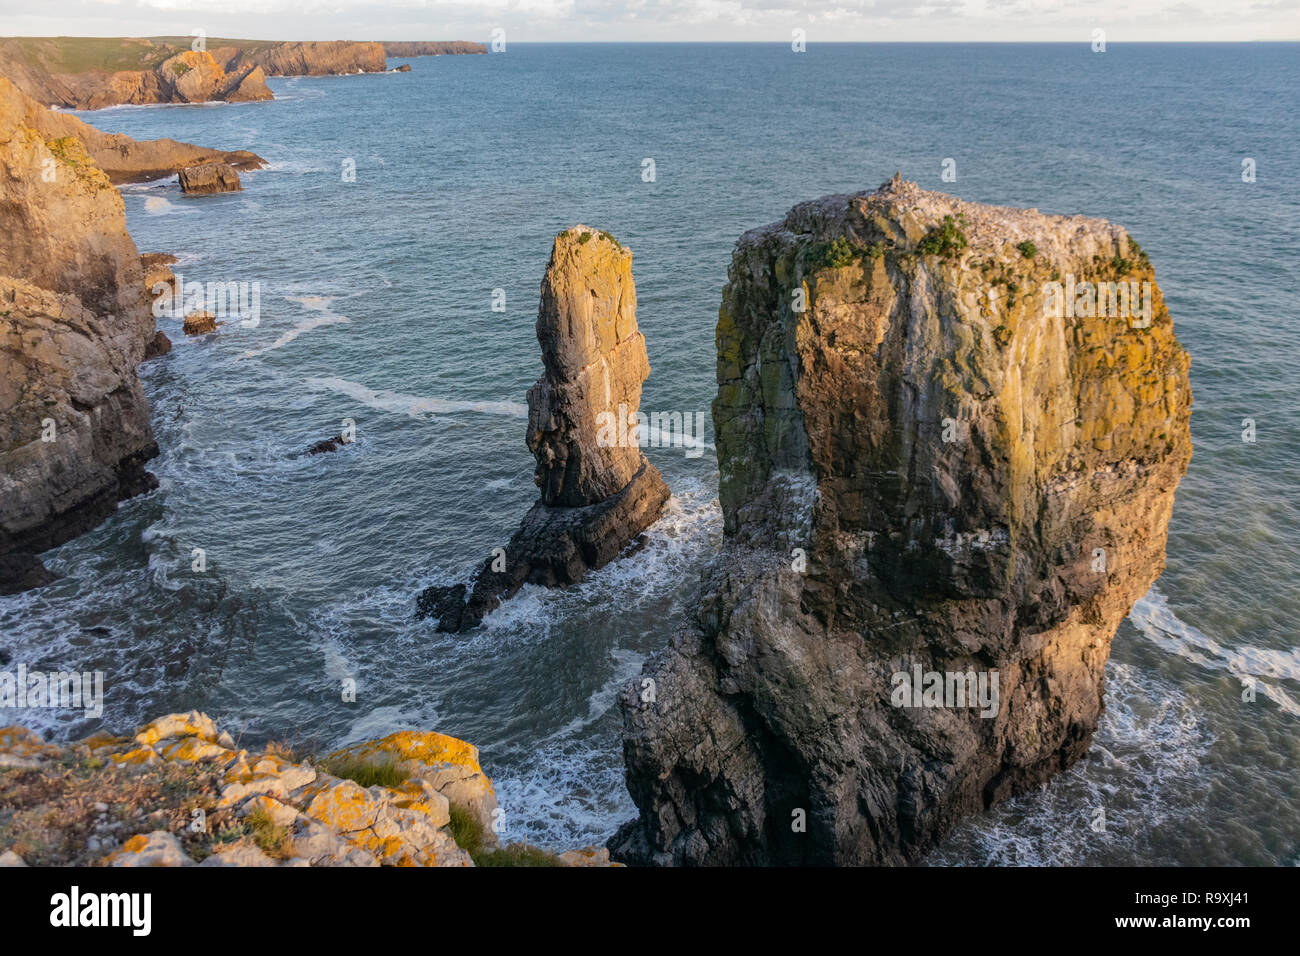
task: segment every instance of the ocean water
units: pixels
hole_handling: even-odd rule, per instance
[[[733,241],[808,197],[875,187],[894,173],[978,201],[1105,217],[1126,225],[1149,253],[1192,364],[1194,460],[1177,496],[1164,575],[1119,631],[1108,670],[1107,710],[1089,757],[1047,786],[962,825],[929,861],[940,864],[1300,864],[1300,656],[1295,639],[1300,573],[1300,324],[1293,287],[1300,244],[1300,49],[1293,45],[1115,45],[1096,55],[1084,45],[814,45],[798,56],[785,45],[639,45],[512,45],[504,55],[413,59],[410,74],[273,79],[274,103],[114,108],[82,116],[105,130],[254,150],[271,162],[234,195],[184,199],[173,181],[124,188],[129,226],[140,250],[175,252],[185,280],[260,282],[261,323],[190,340],[163,318],[176,350],[142,369],[160,447],[158,491],[127,503],[102,527],[46,555],[58,584],[0,601],[0,648],[31,667],[106,672],[105,726],[119,730],[167,711],[202,708],[253,743],[276,738],[324,748],[406,727],[435,729],[474,741],[497,784],[511,836],[562,849],[604,839],[634,811],[623,785],[615,693],[686,619],[699,570],[721,541],[715,456],[649,449],[676,495],[646,549],[562,593],[528,588],[469,636],[440,635],[413,617],[415,593],[428,584],[457,580],[511,533],[534,497],[523,394],[542,369],[532,323],[552,235],[579,221],[608,230],[634,250],[639,309],[653,367],[642,409],[706,413],[713,395],[715,318]],[[79,716],[25,710],[13,717],[62,738],[100,726]],[[333,455],[301,453],[353,420],[357,442]],[[357,680],[357,703],[341,702],[340,681]],[[940,181],[943,159],[956,160],[957,182]],[[1241,181],[1245,157],[1256,161],[1257,182]],[[194,548],[205,551],[207,571],[191,571]],[[1244,418],[1255,420],[1257,441],[1242,441]]]

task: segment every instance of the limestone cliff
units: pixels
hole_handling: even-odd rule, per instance
[[[1118,624],[1161,572],[1174,492],[1190,458],[1188,365],[1146,256],[1121,227],[1100,220],[981,206],[896,180],[873,193],[830,196],[796,206],[784,221],[743,235],[734,253],[717,327],[719,389],[714,404],[725,547],[706,571],[695,623],[648,663],[641,681],[622,695],[628,786],[641,812],[610,843],[616,859],[653,864],[894,864],[915,860],[960,817],[1050,779],[1086,752],[1103,706],[1105,662]],[[992,692],[987,707],[972,701],[977,681]]]
[[[420,598],[420,613],[439,617],[438,630],[456,631],[479,624],[483,616],[526,583],[554,586],[577,583],[588,571],[608,564],[658,518],[670,494],[657,469],[644,457],[636,440],[636,418],[642,385],[650,370],[644,337],[637,328],[635,288],[631,269],[632,253],[608,234],[579,225],[557,235],[542,285],[537,331],[546,373],[528,392],[529,420],[526,443],[536,458],[535,480],[542,494],[501,554],[486,560],[469,586],[429,588]]]
[[[142,464],[157,453],[137,369],[156,330],[147,299],[140,257],[126,229],[122,198],[74,137],[53,140],[27,123],[25,98],[0,79],[0,594],[48,581],[35,554],[65,541],[103,520],[120,500],[155,486]]]
[[[219,49],[213,54],[224,59],[226,69],[242,70],[258,66],[271,76],[328,75],[381,72],[386,71],[386,57],[384,48],[379,42],[327,41],[288,41],[267,46],[253,47],[238,45]]]
[[[323,754],[297,754],[281,743],[259,750],[241,746],[203,713],[169,714],[121,736],[102,731],[71,745],[48,744],[22,727],[0,728],[0,866],[46,865],[165,866],[392,866],[459,867],[489,865],[608,866],[608,852],[588,847],[556,855],[517,843],[501,846],[498,831],[508,836],[508,821],[498,816],[495,787],[480,765],[478,750],[464,741],[438,733],[406,730]]]
[[[239,170],[260,169],[266,162],[249,151],[225,151],[206,148],[169,139],[138,141],[124,135],[105,133],[73,116],[51,111],[18,89],[6,77],[0,76],[0,98],[7,113],[13,114],[21,125],[39,132],[46,142],[75,138],[89,154],[95,165],[105,173],[113,184],[146,181],[176,174],[188,167],[210,162],[224,162]]]
[[[488,50],[484,44],[470,41],[383,41],[382,46],[387,56],[400,58],[447,55],[486,54]]]

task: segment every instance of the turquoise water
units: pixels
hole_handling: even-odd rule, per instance
[[[644,551],[566,592],[525,591],[470,636],[441,635],[413,619],[413,596],[427,584],[456,580],[509,535],[534,498],[523,394],[542,369],[532,323],[552,235],[577,221],[607,229],[634,250],[639,312],[653,367],[642,409],[707,412],[714,390],[713,327],[734,239],[808,197],[874,187],[894,173],[978,201],[1100,216],[1124,224],[1149,253],[1192,364],[1195,456],[1177,497],[1165,574],[1117,635],[1108,672],[1108,709],[1089,759],[1045,789],[965,824],[932,859],[941,863],[1300,863],[1300,660],[1293,623],[1300,612],[1299,323],[1292,286],[1300,240],[1300,52],[1295,45],[1083,46],[816,46],[797,56],[781,45],[512,45],[505,55],[413,59],[411,74],[271,80],[274,103],[112,109],[83,116],[105,130],[254,150],[271,162],[236,195],[184,199],[171,181],[124,189],[129,224],[140,250],[175,252],[186,280],[261,282],[261,324],[188,340],[165,318],[176,350],[142,370],[163,455],[152,464],[161,489],[127,504],[103,527],[47,555],[58,584],[0,602],[0,646],[31,667],[106,671],[106,725],[119,729],[169,710],[202,708],[253,741],[280,737],[325,747],[406,727],[434,728],[477,743],[508,813],[509,835],[560,848],[606,838],[634,810],[623,787],[615,693],[686,619],[698,571],[720,542],[715,458],[649,449],[677,496]],[[28,711],[15,718],[67,738],[95,729],[87,720]],[[331,456],[299,453],[354,420],[357,443]],[[358,681],[358,703],[341,702],[340,681]],[[1258,181],[1241,182],[1242,157],[1257,161]],[[1258,680],[1256,701],[1241,701],[1242,677]],[[956,159],[957,182],[940,181],[941,162]],[[1257,443],[1240,440],[1245,417],[1257,421]],[[206,551],[207,572],[190,571],[193,548]],[[1091,829],[1097,806],[1106,807],[1106,832]],[[505,289],[506,312],[492,311],[493,289]],[[655,182],[642,181],[643,159],[655,159]]]

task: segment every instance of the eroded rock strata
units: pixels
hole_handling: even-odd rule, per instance
[[[541,289],[537,331],[546,372],[527,393],[529,412],[527,444],[536,459],[535,480],[542,494],[502,552],[488,558],[468,585],[428,588],[419,598],[420,614],[437,616],[439,631],[458,631],[478,624],[486,614],[528,582],[550,587],[572,584],[613,560],[657,520],[670,493],[657,469],[646,459],[635,439],[641,388],[650,371],[645,341],[637,326],[631,251],[603,232],[579,225],[557,235]],[[620,429],[615,425],[618,415],[631,425]],[[620,443],[616,436],[630,432],[632,439]]]
[[[140,256],[127,232],[122,198],[75,137],[50,141],[44,132],[27,124],[25,98],[0,79],[0,318],[0,594],[48,582],[35,555],[93,527],[114,510],[118,501],[156,486],[143,464],[157,453],[137,369],[157,331],[146,293]]]
[[[4,102],[6,112],[25,127],[37,131],[55,152],[61,148],[58,144],[74,139],[80,143],[98,168],[104,172],[112,184],[147,181],[177,174],[182,169],[208,162],[224,162],[238,170],[259,169],[266,163],[253,152],[216,150],[168,139],[138,141],[122,134],[105,133],[73,116],[52,111],[17,88],[6,77],[0,76],[0,101]]]
[[[726,540],[705,574],[695,622],[650,662],[621,699],[628,787],[641,813],[610,842],[615,858],[642,864],[896,864],[915,860],[960,818],[1050,779],[1085,753],[1103,707],[1105,662],[1118,624],[1161,572],[1174,492],[1190,458],[1188,365],[1146,257],[1122,228],[1101,220],[980,206],[896,180],[873,193],[829,196],[796,206],[782,222],[746,233],[736,247],[717,325],[719,391],[713,406]],[[997,675],[999,694],[991,716],[953,696],[910,707],[899,689],[919,673]],[[1151,308],[1101,316],[1082,283],[1123,283]]]

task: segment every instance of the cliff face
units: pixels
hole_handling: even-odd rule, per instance
[[[228,47],[217,50],[215,55],[226,58],[226,69],[247,69],[255,66],[263,69],[267,75],[275,76],[351,74],[361,72],[383,72],[387,69],[384,47],[378,42],[329,41],[311,42],[295,42],[289,41],[261,48]]]
[[[95,165],[105,173],[112,184],[145,181],[177,174],[182,169],[207,162],[224,162],[239,170],[258,169],[266,162],[249,151],[226,151],[210,149],[169,139],[138,141],[124,135],[105,133],[73,116],[52,111],[19,90],[6,77],[0,76],[0,99],[18,124],[37,132],[48,142],[72,137],[78,140],[89,154]]]
[[[537,330],[545,367],[544,376],[528,391],[529,419],[527,442],[537,461],[535,480],[542,494],[501,554],[484,562],[470,585],[429,588],[420,598],[420,614],[438,616],[438,630],[458,631],[471,626],[527,582],[549,587],[571,584],[613,560],[658,518],[670,494],[657,469],[648,462],[636,441],[636,419],[642,384],[650,372],[644,337],[637,328],[635,288],[631,268],[632,253],[608,234],[578,226],[557,235],[542,285]]]
[[[1085,753],[1103,706],[1104,668],[1114,630],[1163,569],[1166,532],[1175,489],[1190,459],[1188,366],[1145,255],[1123,229],[1103,221],[968,204],[897,180],[872,193],[830,196],[795,207],[783,222],[743,235],[734,254],[717,326],[719,392],[714,404],[726,547],[706,572],[696,623],[647,664],[644,681],[622,696],[628,786],[641,812],[610,843],[616,859],[655,864],[904,863],[931,847],[957,819],[1047,780]],[[1097,308],[1098,283],[1124,284],[1126,310]]]
[[[0,594],[47,580],[33,555],[91,528],[115,509],[117,501],[155,486],[142,464],[157,453],[136,368],[156,330],[147,300],[139,254],[127,232],[121,196],[74,137],[51,140],[25,122],[27,105],[6,81],[0,81]]]
[[[386,71],[385,45],[375,42],[332,41],[314,42],[210,39],[207,52],[192,50],[192,38],[56,38],[0,38],[0,72],[42,105],[81,109],[97,109],[120,104],[190,103],[214,101],[243,102],[274,99],[265,79],[269,75],[325,75]],[[482,45],[457,42],[402,44],[424,52],[403,54],[486,52]]]
[[[401,58],[412,57],[446,55],[485,54],[488,52],[486,45],[477,42],[465,41],[383,41],[382,46],[387,56]]]

